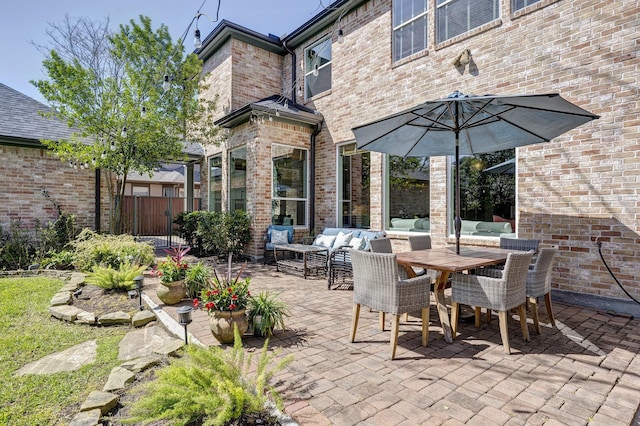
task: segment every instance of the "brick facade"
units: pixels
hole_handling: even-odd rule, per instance
[[[500,0],[500,18],[441,44],[435,44],[435,0],[428,1],[428,49],[396,63],[392,62],[392,0],[373,0],[360,3],[323,28],[309,25],[291,46],[296,56],[296,82],[292,82],[291,55],[283,51],[281,60],[272,53],[235,42],[221,49],[243,60],[234,63],[230,78],[227,62],[211,57],[206,64],[212,84],[211,91],[230,101],[231,110],[276,92],[293,99],[304,82],[302,63],[305,48],[327,34],[333,38],[331,89],[309,100],[297,100],[324,115],[324,122],[316,144],[315,231],[337,223],[336,145],[355,140],[350,129],[425,101],[441,98],[456,90],[471,94],[527,94],[555,92],[601,118],[546,143],[517,149],[517,228],[519,238],[540,238],[543,246],[558,245],[560,249],[554,272],[553,286],[559,289],[621,298],[625,297],[601,263],[595,241],[601,241],[603,254],[623,285],[633,294],[639,294],[640,252],[640,200],[639,195],[640,173],[640,105],[637,98],[640,74],[640,7],[637,1],[575,0],[543,0],[514,13],[509,0]],[[244,139],[245,125],[231,131],[233,143],[253,143],[257,160],[250,179],[256,188],[254,227],[257,236],[271,220],[259,203],[268,203],[271,181],[268,145],[276,138],[309,146],[309,138],[276,126],[263,127],[253,138]],[[431,233],[434,247],[453,243],[446,221],[451,191],[445,157],[431,158],[430,205]],[[384,222],[384,155],[371,153],[371,229],[382,229]],[[450,63],[464,49],[470,49],[473,61],[461,72]],[[498,239],[463,237],[462,244],[497,245]],[[406,235],[396,234],[395,246],[402,249]],[[344,34],[344,43],[337,43],[337,26]],[[251,251],[257,255],[261,241],[254,241]],[[257,71],[256,64],[262,64],[270,70]],[[279,85],[271,79],[281,75]]]
[[[10,146],[0,146],[3,162],[3,178],[0,182],[0,216],[3,226],[18,218],[24,224],[30,227],[34,226],[37,220],[43,223],[57,219],[57,212],[54,203],[59,205],[63,212],[71,213],[77,216],[78,227],[87,227],[95,229],[95,171],[91,170],[71,168],[52,155],[51,151],[41,148],[33,148]],[[103,209],[100,217],[108,230],[108,216],[106,186],[102,185]],[[45,198],[45,190],[49,198]]]

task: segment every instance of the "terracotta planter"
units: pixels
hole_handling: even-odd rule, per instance
[[[177,304],[184,298],[186,294],[186,290],[184,284],[184,280],[167,283],[162,283],[161,281],[157,288],[156,292],[158,297],[164,304],[169,305]]]
[[[237,325],[241,336],[247,331],[249,324],[245,309],[234,311],[212,311],[210,315],[210,328],[213,335],[220,343],[224,343],[226,344],[234,342],[234,325]]]

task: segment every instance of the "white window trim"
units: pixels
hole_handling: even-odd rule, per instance
[[[311,183],[310,178],[310,166],[309,149],[307,148],[283,144],[273,143],[271,147],[271,182],[270,189],[271,201],[275,200],[298,201],[305,201],[305,225],[294,225],[294,229],[302,228],[300,229],[308,228],[309,224],[309,208],[310,206],[309,193]],[[305,151],[306,153],[305,159],[307,172],[306,175],[306,190],[307,198],[287,198],[274,196],[274,188],[273,175],[274,171],[273,152],[275,146],[298,149]],[[271,214],[271,208],[270,210],[270,216]]]

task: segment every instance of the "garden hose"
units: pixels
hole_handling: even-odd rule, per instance
[[[598,251],[601,259],[606,268],[614,280],[627,296],[635,302],[635,303],[640,304],[640,301],[639,301],[632,296],[622,285],[616,277],[610,268],[605,260],[601,250],[602,245],[601,241],[597,241],[596,243],[598,247]]]

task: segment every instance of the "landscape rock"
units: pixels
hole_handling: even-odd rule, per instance
[[[133,330],[127,333],[120,342],[118,358],[124,361],[139,358],[152,353],[157,349],[161,348],[166,341],[174,339],[165,329],[159,326],[151,327]]]
[[[154,349],[154,353],[167,356],[172,356],[176,355],[179,350],[185,346],[184,341],[177,339],[173,339],[165,342],[163,345],[156,349]]]
[[[96,340],[91,340],[72,347],[66,350],[49,355],[34,362],[28,364],[19,369],[15,374],[19,376],[29,374],[50,374],[64,372],[74,371],[85,365],[95,362],[97,351],[97,344]]]
[[[70,303],[71,303],[72,299],[71,293],[67,291],[61,291],[53,295],[50,304],[52,306],[57,306],[66,305]]]
[[[161,356],[156,354],[149,354],[142,357],[128,361],[120,365],[122,368],[127,369],[136,373],[144,371],[150,368],[160,364],[162,360]]]
[[[73,272],[69,280],[69,284],[75,285],[75,289],[76,288],[80,286],[84,283],[85,275],[82,273],[77,272]]]
[[[116,367],[112,369],[107,382],[103,388],[103,392],[108,392],[118,390],[124,388],[127,384],[132,383],[135,379],[135,374],[131,371],[121,367]]]
[[[76,320],[78,315],[85,312],[85,311],[73,306],[67,305],[58,305],[49,307],[49,311],[52,316],[61,320],[72,322]]]
[[[96,322],[96,318],[95,314],[90,312],[83,311],[77,315],[77,319],[75,322],[79,324],[85,324],[94,325]]]
[[[99,423],[101,415],[101,409],[94,409],[92,410],[79,412],[71,421],[68,426],[95,426]]]
[[[133,327],[140,327],[144,326],[150,322],[154,321],[157,319],[155,314],[153,312],[146,310],[135,313],[133,316],[132,323]]]
[[[97,391],[92,391],[87,398],[82,404],[79,411],[88,411],[96,409],[99,409],[102,415],[107,413],[116,406],[119,396],[115,394],[109,392]]]
[[[131,322],[131,316],[127,313],[120,311],[116,311],[118,312],[109,313],[99,317],[97,321],[98,325],[129,325]]]

